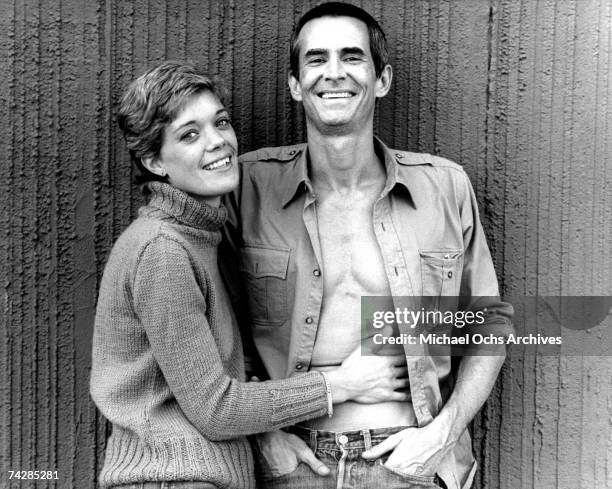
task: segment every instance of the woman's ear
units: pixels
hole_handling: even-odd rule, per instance
[[[142,157],[141,160],[142,164],[146,169],[152,173],[161,177],[166,177],[166,172],[158,158],[154,157]]]

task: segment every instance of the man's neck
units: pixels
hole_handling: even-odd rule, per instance
[[[329,191],[344,193],[352,191],[365,186],[378,185],[384,185],[385,177],[385,171],[384,164],[375,153],[373,134],[370,130],[367,134],[335,135],[323,135],[318,132],[313,131],[308,133],[309,174],[316,192]]]

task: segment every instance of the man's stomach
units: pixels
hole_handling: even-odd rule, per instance
[[[405,401],[392,401],[370,404],[364,404],[351,401],[340,404],[335,404],[332,418],[326,416],[303,422],[301,425],[313,429],[331,431],[352,431],[360,429],[372,429],[396,426],[417,426],[416,418],[411,400]],[[334,368],[320,366],[312,369],[319,371],[326,371]],[[409,393],[409,389],[404,390]]]
[[[303,422],[301,425],[313,429],[329,431],[351,431],[363,429],[372,429],[399,426],[417,426],[416,418],[411,401],[393,401],[374,404],[361,404],[350,401],[345,403],[334,405],[334,411],[332,419],[327,416]]]

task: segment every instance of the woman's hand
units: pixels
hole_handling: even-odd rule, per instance
[[[331,385],[333,403],[340,403],[350,400],[362,403],[376,403],[390,401],[404,401],[408,399],[408,393],[396,391],[405,388],[409,385],[407,374],[406,360],[404,355],[382,356],[361,354],[361,347],[357,347],[342,363],[340,367],[326,372]]]
[[[295,435],[280,431],[274,431],[257,435],[257,443],[262,456],[264,457],[272,476],[276,477],[290,473],[294,471],[300,463],[305,463],[317,474],[323,476],[329,475],[330,471],[328,467],[319,460],[305,442]]]

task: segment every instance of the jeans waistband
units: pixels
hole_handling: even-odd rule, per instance
[[[298,425],[286,428],[287,432],[295,434],[307,443],[314,452],[318,449],[338,450],[355,449],[367,450],[394,434],[400,432],[410,426],[401,426],[371,429],[366,429],[350,431],[333,431],[315,430]]]

